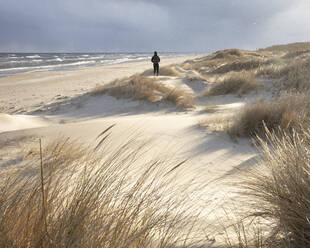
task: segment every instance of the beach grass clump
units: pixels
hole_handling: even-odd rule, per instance
[[[175,66],[163,66],[165,67],[160,67],[159,74],[159,75],[164,76],[181,77],[182,77],[182,73],[177,70]]]
[[[309,220],[310,210],[310,162],[310,134],[309,129],[303,129],[299,132],[295,132],[291,133],[283,132],[281,136],[275,135],[270,132],[266,128],[267,140],[260,140],[260,144],[262,157],[259,166],[255,169],[251,170],[246,174],[241,187],[245,196],[252,210],[248,215],[256,218],[260,218],[265,225],[269,229],[269,233],[265,238],[272,243],[268,246],[266,245],[262,247],[298,248],[297,247],[310,247],[310,224]]]
[[[198,74],[187,74],[184,78],[190,82],[205,81],[207,81],[207,77],[197,73]]]
[[[257,135],[261,137],[265,136],[265,126],[272,131],[277,131],[279,128],[288,132],[292,132],[292,130],[299,130],[303,127],[307,127],[310,123],[310,98],[308,94],[286,94],[271,102],[259,101],[253,104],[246,105],[236,116],[227,131],[232,136],[252,137]]]
[[[222,74],[230,72],[236,72],[247,71],[255,69],[259,67],[260,67],[263,62],[262,60],[255,58],[250,58],[252,59],[238,60],[234,60],[230,63],[225,64],[221,66],[220,66],[213,71],[213,73],[218,74]]]
[[[239,49],[225,49],[227,50],[222,50],[215,52],[214,57],[213,55],[212,59],[229,59],[233,57],[233,56],[237,57],[241,57],[243,54],[241,50]]]
[[[286,73],[286,77],[284,83],[285,88],[288,89],[295,89],[298,91],[302,92],[310,89],[310,58],[308,58],[304,60],[296,60],[290,64],[287,68]]]
[[[132,98],[138,100],[145,100],[151,102],[157,101],[160,93],[165,91],[166,87],[160,83],[158,81],[156,78],[151,78],[135,75],[130,77],[116,80],[104,85],[98,86],[93,90],[91,94],[95,96],[96,95],[108,94],[115,97],[120,98]]]
[[[122,247],[126,248],[177,247],[191,247],[202,240],[194,239],[198,235],[190,235],[197,225],[195,215],[189,205],[184,206],[186,201],[186,193],[172,185],[175,169],[170,163],[165,164],[162,160],[147,160],[140,158],[147,150],[145,142],[137,143],[132,140],[127,141],[117,148],[112,148],[109,133],[112,126],[100,133],[99,141],[94,147],[84,148],[77,144],[66,139],[44,145],[42,149],[32,149],[27,158],[27,166],[1,172],[0,193],[0,247],[98,247],[115,248]]]
[[[310,50],[308,49],[304,50],[298,50],[290,52],[288,52],[282,57],[285,59],[293,59],[300,58],[304,57],[309,56]]]
[[[282,65],[278,65],[271,64],[267,65],[263,65],[256,69],[255,74],[257,77],[261,77],[269,79],[279,79],[286,75],[287,67],[288,66]]]
[[[259,68],[256,72],[256,76],[262,76],[273,79],[278,78],[276,79],[281,79],[281,90],[296,90],[302,92],[310,89],[310,58],[306,57],[305,59],[298,59],[282,60],[282,63],[274,63],[271,61],[267,64]]]
[[[195,106],[193,100],[193,95],[185,92],[183,89],[175,88],[171,89],[169,89],[168,94],[165,95],[164,98],[166,100],[176,104],[178,106],[185,108],[194,108]]]
[[[159,68],[159,76],[163,76],[178,77],[182,77],[183,74],[177,70],[175,66],[164,66]],[[143,76],[150,76],[154,75],[154,73],[152,69],[150,69],[145,71],[140,75]]]
[[[107,94],[119,98],[129,98],[137,100],[143,100],[151,102],[156,102],[167,101],[171,102],[180,107],[185,108],[194,107],[193,96],[189,93],[182,89],[175,88],[171,88],[161,83],[155,78],[146,77],[137,75],[135,75],[128,78],[125,78],[120,80],[116,80],[106,85],[98,86],[93,90],[91,94],[95,96],[96,95]]]
[[[215,83],[211,87],[206,89],[204,95],[209,96],[232,94],[232,93],[241,95],[256,90],[260,87],[260,85],[257,81],[252,73],[234,73],[226,76],[222,81]]]
[[[285,53],[285,54],[289,52],[291,53],[293,52],[305,50],[310,50],[310,42],[294,42],[296,43],[292,43],[280,45],[274,45],[263,49],[259,49],[258,52],[267,51],[267,52],[278,53]]]

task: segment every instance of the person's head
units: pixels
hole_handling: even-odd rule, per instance
[[[157,56],[157,52],[155,51],[154,50],[154,55]]]

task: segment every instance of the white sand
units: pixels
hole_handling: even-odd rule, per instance
[[[52,123],[49,119],[42,117],[33,116],[27,115],[17,115],[1,114],[0,112],[0,133],[3,132],[18,130],[25,129],[40,127],[44,126],[48,126]]]
[[[203,118],[221,118],[231,113],[242,105],[245,99],[229,96],[206,99],[199,99],[197,109],[185,111],[180,111],[174,107],[131,100],[123,100],[105,95],[94,97],[78,97],[82,94],[91,90],[98,84],[143,71],[151,67],[149,62],[140,62],[94,68],[87,68],[75,71],[33,73],[18,75],[0,79],[0,110],[6,114],[0,114],[0,145],[11,140],[19,141],[26,137],[43,137],[43,144],[58,137],[70,137],[81,141],[86,144],[93,143],[97,135],[111,124],[117,124],[113,129],[111,140],[117,145],[136,134],[138,139],[153,139],[151,156],[168,157],[172,155],[176,162],[188,159],[187,163],[183,165],[182,175],[178,178],[180,182],[189,178],[195,178],[198,182],[209,185],[203,189],[205,193],[204,198],[196,199],[202,206],[207,201],[211,201],[215,205],[222,204],[231,193],[231,188],[224,183],[238,180],[239,171],[235,169],[254,164],[253,159],[258,154],[247,139],[240,139],[237,143],[232,141],[226,134],[213,132],[199,126],[198,122]],[[168,85],[183,87],[193,94],[199,94],[207,82],[188,82],[184,79],[169,77],[158,77],[162,82]],[[16,166],[21,159],[10,160],[10,153],[18,148],[10,141],[10,146],[0,152],[0,168],[2,163],[6,168]],[[215,113],[207,113],[202,111],[206,104],[219,104],[219,111]],[[190,58],[180,58],[170,59],[161,64],[179,63]],[[20,115],[11,115],[18,112]],[[35,138],[30,142],[36,142]]]

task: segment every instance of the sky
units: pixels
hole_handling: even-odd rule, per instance
[[[227,48],[255,49],[277,44],[282,44],[294,42],[310,41],[310,0],[164,0],[0,0],[0,52],[147,52],[156,50],[166,52],[210,52]]]

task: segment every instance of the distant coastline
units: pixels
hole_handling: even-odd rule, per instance
[[[0,77],[6,77],[12,75],[23,73],[50,71],[71,70],[88,67],[134,62],[145,61],[151,58],[152,53],[0,53]],[[168,58],[189,55],[187,54],[168,52],[160,54],[162,58]]]

